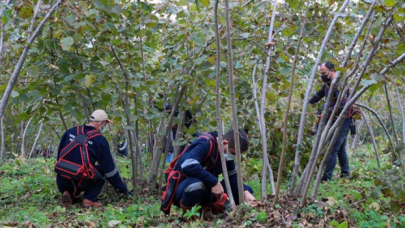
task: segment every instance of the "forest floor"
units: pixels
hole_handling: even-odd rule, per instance
[[[339,179],[320,185],[318,201],[314,201],[303,207],[299,207],[299,201],[292,199],[285,194],[285,186],[277,205],[273,209],[271,205],[273,200],[270,193],[267,200],[258,202],[252,205],[241,205],[232,213],[216,215],[204,214],[204,220],[197,220],[188,224],[179,219],[181,215],[180,211],[173,206],[171,216],[166,216],[160,212],[160,195],[152,192],[147,188],[139,186],[133,198],[121,199],[108,184],[103,190],[100,199],[104,207],[97,209],[86,209],[77,204],[67,211],[61,205],[61,199],[55,183],[55,174],[53,170],[54,159],[47,159],[39,158],[26,161],[21,159],[9,160],[0,167],[0,227],[343,227],[405,227],[405,218],[402,207],[393,210],[392,201],[376,187],[375,182],[381,174],[377,170],[376,160],[365,153],[360,153],[356,156],[351,156],[351,167],[353,171],[353,179]],[[121,172],[130,189],[133,188],[128,178],[130,174],[130,160],[120,158],[116,160],[120,168]],[[256,198],[260,198],[260,180],[252,178],[246,182],[254,188]],[[383,155],[382,160],[388,160],[387,155]],[[196,214],[195,210],[188,215]]]

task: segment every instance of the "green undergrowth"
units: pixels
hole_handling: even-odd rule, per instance
[[[180,219],[182,213],[173,206],[171,216],[165,216],[160,211],[160,197],[141,183],[135,189],[136,194],[130,199],[121,197],[114,191],[110,185],[105,186],[99,198],[105,207],[98,209],[86,209],[76,204],[68,211],[61,207],[60,194],[57,189],[55,181],[55,174],[53,170],[54,159],[48,160],[41,158],[24,161],[20,159],[6,161],[0,168],[0,226],[29,227],[175,227],[220,227],[226,224],[230,227],[310,227],[388,227],[405,227],[405,218],[402,210],[393,210],[393,206],[398,205],[403,206],[402,202],[397,197],[394,205],[392,196],[386,194],[386,187],[376,186],[376,182],[387,169],[393,169],[388,165],[384,165],[380,172],[373,156],[360,153],[350,158],[353,175],[353,179],[340,179],[336,176],[333,181],[320,185],[318,199],[304,207],[299,207],[299,201],[286,196],[285,191],[286,186],[282,184],[281,198],[274,208],[270,207],[273,201],[269,185],[267,189],[268,199],[251,205],[240,205],[234,213],[215,215],[202,213],[205,220],[198,220],[189,224]],[[129,179],[131,172],[130,159],[117,158],[117,162],[125,182],[133,189]],[[256,198],[260,199],[260,173],[246,178],[245,182],[254,188]],[[201,213],[197,207],[188,212],[185,216],[190,218]],[[388,156],[383,155],[381,164],[388,164]],[[335,173],[339,173],[338,167]]]

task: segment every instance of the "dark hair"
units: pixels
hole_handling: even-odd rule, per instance
[[[249,146],[249,141],[247,135],[243,129],[239,129],[239,139],[241,152],[247,151]],[[234,131],[235,130],[231,129],[223,136],[223,140],[227,140],[228,142],[229,148],[235,148]]]
[[[330,70],[331,70],[335,71],[334,67],[335,67],[333,63],[329,61],[325,61],[324,63],[321,63],[325,65],[325,67],[329,69]]]

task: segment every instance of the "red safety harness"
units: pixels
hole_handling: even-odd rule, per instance
[[[77,134],[74,140],[72,141],[61,150],[58,161],[55,164],[55,172],[64,178],[71,180],[75,187],[75,193],[76,191],[76,186],[82,189],[86,189],[88,187],[93,183],[95,183],[102,179],[102,176],[96,168],[92,165],[90,161],[89,156],[87,145],[89,140],[102,134],[97,130],[92,130],[84,134],[84,126],[82,126],[80,134],[80,128],[81,127],[77,126]],[[81,164],[75,163],[65,159],[65,156],[79,146],[81,159]],[[77,198],[80,196],[73,195]]]
[[[183,150],[183,152],[170,163],[169,168],[165,172],[166,177],[167,175],[166,184],[163,192],[161,206],[161,210],[166,214],[170,214],[171,206],[178,186],[181,181],[188,177],[179,171],[176,170],[179,160],[186,151],[187,151],[188,147]],[[211,170],[214,166],[219,157],[219,153],[217,153],[215,159],[211,157],[212,153],[217,150],[217,144],[216,140],[212,135],[204,133],[198,139],[204,138],[208,140],[210,145],[210,148],[208,153],[203,160],[202,165],[206,171]],[[210,161],[212,161],[212,165],[208,167]]]

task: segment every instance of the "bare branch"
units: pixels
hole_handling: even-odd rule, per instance
[[[40,126],[36,137],[34,143],[33,143],[31,151],[29,155],[29,157],[30,159],[32,155],[35,150],[36,146],[37,143],[41,132],[42,130],[43,122],[41,119],[40,124]]]
[[[351,0],[345,0],[342,5],[338,11],[335,15],[330,25],[322,43],[321,47],[319,51],[314,65],[312,69],[310,78],[307,89],[305,95],[304,102],[301,115],[300,124],[297,141],[297,150],[301,149],[303,139],[305,124],[306,114],[308,106],[310,93],[311,93],[312,87],[314,80],[318,67],[323,55],[324,50],[331,34],[334,26],[338,18],[344,16],[342,12],[350,1]],[[306,170],[307,172],[312,169],[307,167],[313,166],[315,160],[316,153],[314,147],[311,153],[310,161],[305,169],[304,173],[301,178],[295,195],[301,194],[305,199],[307,192],[308,188],[303,186],[308,186],[307,182],[312,174],[308,175],[310,176],[304,175]],[[329,95],[326,103],[326,107],[324,109],[324,114],[329,106],[328,106],[330,102],[328,102],[330,96]],[[336,82],[337,76],[333,81],[331,87],[332,85],[332,89],[334,85],[333,83]],[[301,203],[304,204],[306,200],[302,200]],[[317,146],[316,142],[314,145]],[[321,122],[322,125],[322,119]]]
[[[30,26],[27,33],[28,33],[28,39],[29,39],[32,33],[33,29],[36,19],[37,14],[39,9],[39,7],[41,4],[41,0],[38,0],[37,5],[34,11],[34,14],[32,18]]]
[[[4,116],[0,118],[0,124],[1,140],[0,157],[0,163],[1,165],[2,161],[5,157],[5,142],[4,137],[5,139],[4,134],[4,126],[3,122]]]
[[[235,209],[235,203],[230,184],[226,162],[224,155],[224,149],[222,145],[223,137],[222,133],[223,131],[222,127],[221,114],[220,115],[221,108],[220,85],[220,74],[221,68],[220,63],[221,45],[220,41],[218,15],[218,10],[219,0],[216,0],[214,8],[215,28],[215,33],[217,49],[216,72],[216,117],[217,121],[218,139],[218,147],[220,154],[224,180],[225,180],[225,186],[231,203],[232,209]]]
[[[271,61],[271,48],[267,48],[267,53],[265,69],[265,75],[263,81],[262,88],[260,112],[260,119],[259,119],[261,127],[260,128],[261,132],[262,152],[262,157],[263,163],[262,168],[261,191],[261,196],[264,200],[266,196],[266,167],[270,166],[271,167],[269,162],[267,150],[267,142],[265,122],[264,113],[265,112],[266,98],[267,83],[269,72]],[[277,0],[273,0],[273,9],[269,28],[268,39],[267,43],[272,42],[273,36],[273,30],[276,12],[277,4]]]
[[[287,130],[287,122],[288,114],[290,106],[294,81],[295,75],[296,67],[298,60],[299,51],[301,46],[303,35],[305,30],[305,26],[307,22],[308,15],[309,9],[309,0],[307,0],[306,3],[306,10],[304,16],[303,22],[301,26],[301,29],[299,38],[296,50],[295,52],[294,61],[291,74],[290,87],[288,102],[288,110],[285,118],[283,132],[283,152],[285,151],[286,133],[284,136],[284,134]],[[301,148],[297,148],[295,155],[294,166],[292,175],[289,188],[288,190],[290,194],[292,194],[295,188],[296,180],[299,170],[301,155]]]
[[[37,36],[47,20],[52,14],[56,9],[58,6],[62,1],[63,0],[58,0],[53,6],[50,10],[45,16],[40,23],[33,34],[28,40],[21,55],[15,68],[10,78],[6,89],[4,92],[3,97],[0,104],[0,118],[4,115],[4,111],[7,104],[12,90],[16,82],[24,62],[28,53],[29,47],[30,49],[30,44],[32,44],[36,37]]]
[[[377,162],[379,170],[381,170],[381,168],[379,156],[376,146],[376,144],[374,134],[372,129],[368,121],[367,117],[362,110],[361,113],[362,117],[363,115],[364,121],[369,131],[371,139],[372,139],[373,146],[376,157]]]
[[[386,127],[383,122],[379,115],[372,109],[364,105],[357,103],[356,104],[356,105],[367,110],[373,114],[378,120],[380,124],[383,128],[387,136],[387,137],[389,140],[391,146],[391,150],[394,151],[395,148],[390,136],[390,135],[387,128]]]
[[[234,132],[235,148],[236,157],[237,173],[237,183],[238,187],[239,203],[242,204],[244,200],[244,191],[242,175],[241,156],[239,136],[238,118],[236,106],[235,93],[234,85],[233,68],[233,56],[232,51],[231,34],[230,11],[229,4],[229,0],[225,0],[226,29],[227,50],[228,64],[228,68],[229,86],[231,102],[232,114],[232,124]],[[219,142],[220,144],[223,142]]]

